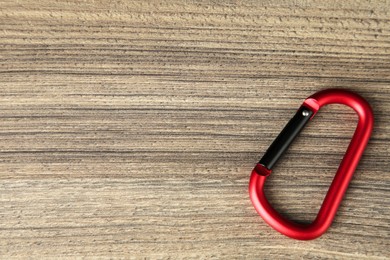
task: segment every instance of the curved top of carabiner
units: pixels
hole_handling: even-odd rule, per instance
[[[316,238],[320,236],[328,229],[332,222],[346,190],[371,135],[374,119],[373,113],[371,108],[367,101],[360,96],[350,91],[338,89],[327,89],[316,93],[305,100],[301,107],[279,135],[253,170],[250,178],[249,191],[251,200],[257,211],[268,224],[275,229],[283,234],[292,238],[303,240],[308,240]],[[359,119],[355,132],[323,202],[316,218],[311,224],[305,225],[292,222],[284,218],[275,210],[271,206],[265,196],[263,189],[266,178],[272,171],[272,167],[277,161],[310,119],[316,114],[321,107],[328,104],[344,104],[354,109],[358,115]]]
[[[312,118],[316,112],[323,106],[330,104],[341,104],[346,105],[350,107],[355,110],[359,117],[359,122],[365,124],[367,128],[372,128],[374,119],[372,109],[368,102],[364,98],[357,94],[353,92],[347,90],[339,89],[327,89],[318,92],[309,97],[305,100],[303,104],[311,108],[314,112]]]

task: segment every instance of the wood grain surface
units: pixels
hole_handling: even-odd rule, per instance
[[[0,1],[0,258],[108,258],[187,259],[222,258],[275,259],[298,258],[355,258],[390,259],[390,245],[390,5],[389,1],[286,1],[62,1]],[[250,172],[260,157],[306,97],[329,86],[357,91],[372,104],[376,119],[373,135],[331,228],[320,239],[304,242],[286,238],[266,225],[251,206],[247,189]],[[354,130],[357,117],[351,110],[342,106],[332,105],[323,109],[307,127],[276,167],[267,184],[267,197],[278,211],[295,221],[308,222],[314,219]]]

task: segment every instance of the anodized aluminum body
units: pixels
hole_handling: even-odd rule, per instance
[[[263,189],[267,176],[273,171],[263,165],[258,163],[253,170],[250,178],[249,189],[250,198],[256,210],[263,219],[273,228],[283,234],[294,239],[305,240],[315,239],[325,233],[331,224],[336,214],[340,204],[351,180],[355,170],[364,151],[372,132],[374,118],[372,110],[367,101],[360,96],[350,91],[338,89],[327,89],[316,93],[305,100],[303,105],[313,111],[311,118],[316,114],[321,107],[330,104],[342,104],[350,107],[355,110],[359,118],[355,132],[344,156],[341,162],[316,218],[311,224],[305,225],[295,223],[281,216],[269,203],[264,193]]]

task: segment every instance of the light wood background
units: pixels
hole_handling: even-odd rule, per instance
[[[76,257],[176,259],[223,258],[275,259],[296,258],[362,258],[385,259],[390,257],[390,163],[390,5],[389,1],[251,1],[32,1],[7,0],[0,3],[0,252],[2,259]],[[317,240],[304,242],[287,238],[268,227],[256,213],[249,200],[247,186],[251,169],[305,98],[315,92],[328,87],[339,87],[357,91],[372,104],[377,119],[373,135],[335,220],[328,232]],[[267,194],[275,208],[293,220],[307,222],[314,219],[353,132],[357,119],[352,111],[341,106],[334,105],[326,108],[311,122],[275,169],[267,184]]]

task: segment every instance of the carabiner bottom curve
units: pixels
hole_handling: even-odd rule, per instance
[[[251,201],[259,215],[273,228],[283,234],[294,239],[305,240],[315,239],[325,233],[333,221],[343,197],[366,146],[371,135],[374,121],[373,111],[367,101],[360,96],[350,91],[338,89],[327,89],[316,93],[305,100],[301,107],[271,145],[260,161],[256,165],[251,174],[249,185],[249,193]],[[270,204],[266,198],[263,190],[266,179],[272,172],[272,168],[293,141],[309,120],[313,118],[320,108],[329,104],[342,104],[351,107],[358,115],[359,119],[355,132],[326,195],[316,218],[313,222],[307,225],[300,224],[290,221],[279,214]]]

